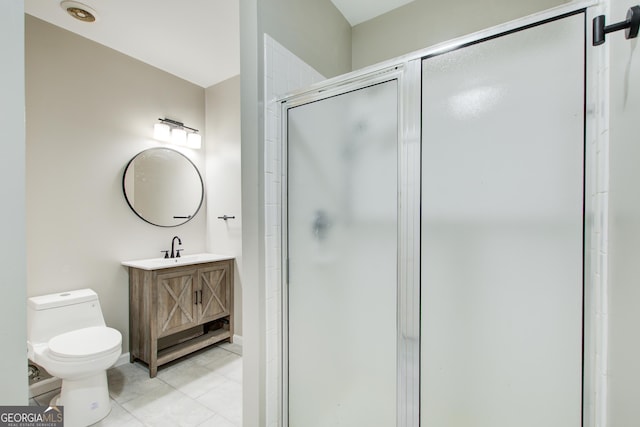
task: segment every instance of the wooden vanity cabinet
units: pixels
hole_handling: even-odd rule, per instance
[[[233,337],[233,259],[153,270],[144,270],[129,266],[130,314],[130,361],[141,360],[148,365],[151,377],[155,377],[159,366],[205,347],[225,340],[231,342]]]

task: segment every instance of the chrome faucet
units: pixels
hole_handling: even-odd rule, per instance
[[[178,236],[174,236],[172,240],[170,258],[176,258],[180,257],[180,251],[183,249],[178,249],[174,251],[174,245],[177,238],[178,244],[179,245],[181,245],[181,240]]]

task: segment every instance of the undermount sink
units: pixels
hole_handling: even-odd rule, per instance
[[[233,259],[234,256],[205,253],[200,253],[198,254],[184,255],[177,258],[158,258],[127,261],[123,261],[121,265],[147,270],[152,270],[175,267],[178,266],[226,260]]]

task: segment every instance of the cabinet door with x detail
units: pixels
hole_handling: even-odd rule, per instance
[[[198,324],[198,317],[196,299],[198,297],[196,280],[197,274],[197,269],[191,269],[157,275],[157,324],[158,338],[187,329]]]
[[[198,270],[197,297],[197,305],[198,321],[201,323],[217,319],[230,313],[230,281],[229,269],[226,264],[222,264]]]

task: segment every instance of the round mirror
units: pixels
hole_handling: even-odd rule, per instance
[[[180,225],[185,223],[195,216],[202,204],[204,193],[202,177],[194,164],[185,156],[177,151],[166,148],[151,148],[139,153],[127,164],[123,176],[123,191],[128,204],[135,213],[142,219],[151,224],[164,227],[171,227]]]

